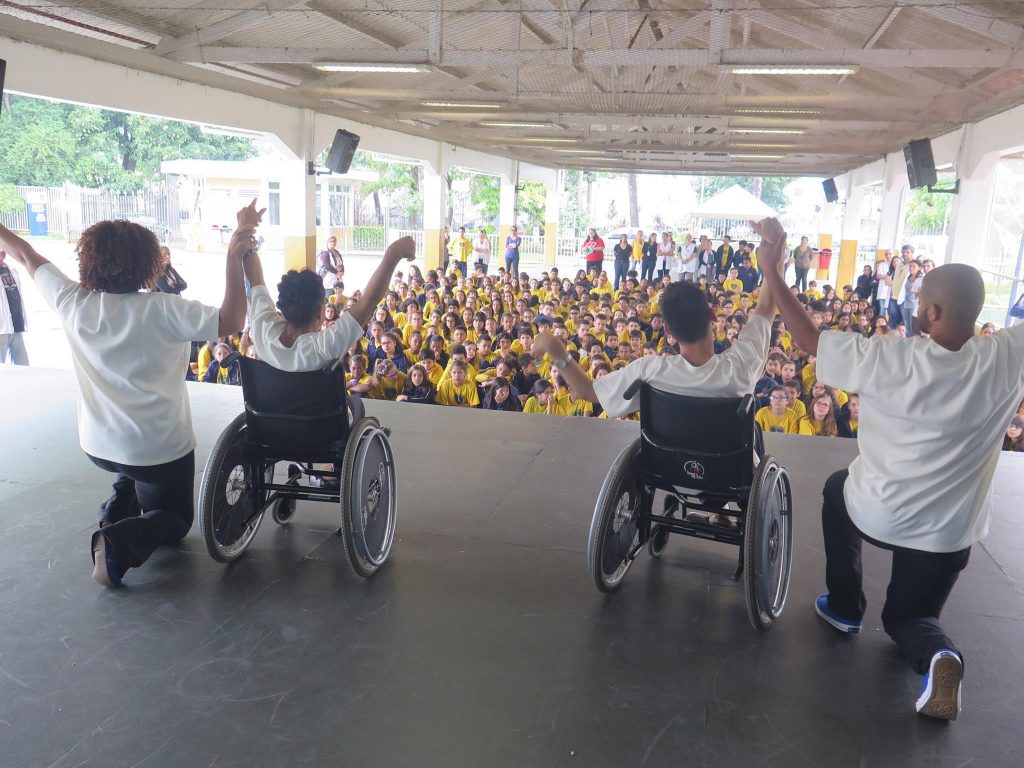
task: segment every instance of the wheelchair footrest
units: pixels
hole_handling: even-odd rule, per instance
[[[743,534],[742,529],[735,529],[709,524],[696,523],[660,515],[650,514],[650,521],[652,525],[661,525],[672,533],[737,545],[741,545],[743,541]],[[728,514],[728,511],[717,510],[719,514]]]

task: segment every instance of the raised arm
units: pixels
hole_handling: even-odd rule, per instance
[[[752,224],[762,237],[772,242],[773,247],[764,248],[764,241],[758,251],[758,257],[764,273],[764,286],[770,289],[773,299],[777,302],[782,316],[796,344],[804,351],[816,355],[820,333],[796,297],[785,285],[782,269],[785,249],[785,235],[783,231],[781,245],[775,242],[778,234],[773,227],[765,227],[766,222],[775,222],[781,232],[781,227],[776,220],[772,219]]]
[[[405,236],[389,245],[381,262],[371,277],[359,301],[349,310],[349,314],[357,321],[360,326],[365,326],[369,321],[374,310],[386,293],[392,276],[399,263],[403,260],[412,261],[415,257],[415,241],[411,236]]]
[[[254,197],[252,202],[237,213],[237,227],[231,238],[226,259],[226,277],[225,292],[219,314],[219,334],[222,336],[238,332],[245,325],[246,301],[243,277],[243,259],[248,258],[255,258],[255,231],[266,209],[256,210]]]
[[[25,268],[30,277],[34,277],[35,271],[40,267],[51,262],[35,251],[30,244],[0,224],[0,250],[4,251]]]
[[[777,267],[764,269],[765,274],[769,271],[782,273],[786,247],[786,234],[780,222],[774,218],[767,218],[758,222],[751,222],[752,227],[762,239],[757,250],[758,263],[764,266],[762,259],[764,254],[770,251],[769,258],[773,256],[777,259]],[[778,288],[768,280],[767,275],[762,285],[758,303],[751,314],[764,317],[770,323],[774,321],[777,309],[778,295]]]
[[[593,382],[578,364],[570,358],[564,368],[560,369],[559,375],[563,378],[577,396],[595,404],[600,404],[593,386]],[[547,330],[539,334],[534,340],[532,350],[538,361],[544,354],[548,354],[555,361],[566,357],[567,352],[565,346],[559,338]]]

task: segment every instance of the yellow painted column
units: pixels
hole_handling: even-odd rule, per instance
[[[294,162],[289,165],[289,172],[282,180],[282,222],[285,270],[316,269],[317,241],[315,220],[316,194],[317,178],[308,174],[306,164],[302,162]]]
[[[557,257],[559,210],[559,191],[561,176],[561,172],[555,172],[552,177],[546,184],[544,245],[545,243],[545,265],[553,267],[556,263]]]
[[[558,231],[558,222],[546,222],[545,227],[545,264],[548,266],[555,266],[557,261]]]
[[[426,228],[424,231],[424,252],[423,254],[425,271],[441,269],[442,261],[442,229],[434,228]]]
[[[284,257],[286,270],[300,270],[307,268],[316,271],[316,235],[284,235]]]
[[[424,212],[424,236],[423,255],[425,271],[440,269],[445,260],[442,251],[442,242],[445,211],[445,174],[434,173],[430,167],[425,165],[422,187]]]
[[[857,240],[842,240],[840,246],[838,271],[836,288],[839,289],[845,285],[852,285],[856,269],[857,253]],[[841,294],[841,290],[837,290],[837,293]]]
[[[818,240],[818,246],[819,250],[833,250],[833,234],[820,234]],[[820,262],[816,266],[816,280],[819,281],[827,280],[829,275],[829,269],[821,269]]]

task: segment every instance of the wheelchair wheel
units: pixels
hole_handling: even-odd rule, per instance
[[[765,456],[765,449],[763,432],[759,424],[755,422],[754,425],[754,440],[753,438],[755,457],[759,463]]]
[[[670,533],[661,525],[652,525],[651,530],[651,536],[647,548],[650,556],[656,559],[661,557],[667,545]],[[668,516],[672,516],[681,508],[678,499],[671,495],[667,495],[664,501],[663,515]]]
[[[263,503],[258,514],[253,513],[251,466],[242,454],[247,430],[244,412],[231,422],[220,435],[206,463],[200,490],[199,519],[201,533],[208,552],[213,559],[225,564],[241,557],[257,532],[263,516]]]
[[[756,630],[767,631],[782,613],[788,593],[792,563],[792,495],[788,474],[770,454],[761,461],[754,479],[746,512],[744,534],[744,587],[748,617]]]
[[[295,512],[297,503],[296,499],[279,497],[272,503],[271,508],[272,519],[279,525],[284,525],[289,523]],[[287,468],[289,476],[286,482],[287,485],[298,486],[302,476],[302,470],[297,464],[289,464]]]
[[[397,504],[394,457],[387,433],[374,417],[364,417],[353,426],[346,446],[341,473],[342,484],[341,493],[342,533],[347,555],[356,573],[363,577],[371,577],[387,559],[391,550],[395,533]]]
[[[642,512],[640,487],[636,479],[636,463],[640,450],[639,437],[619,454],[606,477],[599,494],[591,526],[588,549],[588,564],[598,589],[603,592],[612,592],[618,589],[633,560],[630,556],[639,541],[639,518]]]

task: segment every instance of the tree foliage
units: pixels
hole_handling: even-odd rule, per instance
[[[59,186],[67,182],[86,187],[103,187],[124,191],[140,189],[161,178],[160,163],[165,160],[182,159],[240,160],[256,156],[257,148],[250,139],[204,134],[198,125],[13,95],[0,117],[0,182],[30,186]]]
[[[926,188],[912,189],[907,202],[906,215],[906,225],[912,231],[942,233],[945,229],[954,195],[946,194],[930,194]]]
[[[357,151],[353,160],[353,167],[376,171],[379,179],[374,182],[365,182],[361,184],[361,190],[364,194],[373,195],[379,221],[383,223],[383,213],[381,209],[380,193],[384,192],[389,205],[397,206],[408,216],[416,216],[422,209],[422,167],[416,164],[391,162],[374,158],[369,152]]]
[[[9,213],[19,211],[23,209],[25,205],[25,201],[17,191],[13,184],[0,183],[0,213]]]

